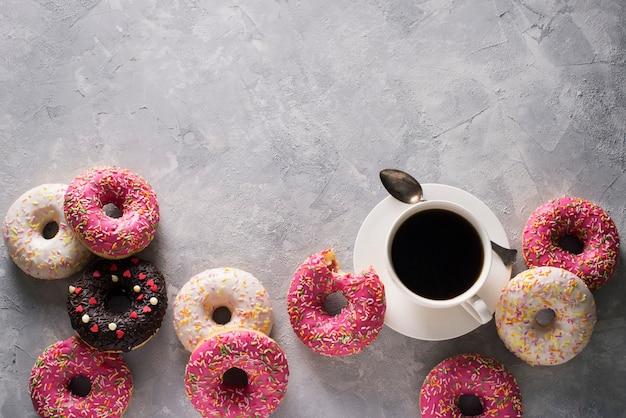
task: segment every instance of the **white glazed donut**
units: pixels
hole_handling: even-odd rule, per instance
[[[64,196],[68,185],[60,184],[45,184],[27,191],[15,201],[9,209],[2,226],[2,230],[5,244],[11,257],[17,266],[27,274],[35,278],[48,280],[66,278],[81,270],[91,260],[91,253],[79,240],[66,222],[63,210]],[[48,237],[47,225],[57,226],[58,230],[50,229],[52,237]]]
[[[251,274],[245,271],[234,268],[217,268],[207,270],[191,278],[179,291],[174,302],[174,324],[178,337],[185,348],[191,352],[210,334],[218,329],[243,328],[256,330],[269,335],[273,325],[272,306],[268,293],[261,283]],[[216,311],[226,314],[221,318],[216,318]]]
[[[556,365],[569,361],[584,349],[589,341],[596,322],[596,307],[592,293],[582,280],[569,271],[556,267],[537,267],[518,273],[504,288],[496,305],[495,320],[498,334],[509,350],[522,360],[532,365]]]

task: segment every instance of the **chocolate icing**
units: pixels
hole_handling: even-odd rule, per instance
[[[82,275],[69,289],[67,305],[72,327],[83,341],[95,348],[104,351],[127,352],[143,344],[158,331],[167,309],[167,296],[164,276],[151,262],[134,257],[121,260],[109,260],[101,259],[86,269]],[[129,304],[128,308],[120,311],[119,307]],[[128,299],[127,303],[119,303],[121,299]]]

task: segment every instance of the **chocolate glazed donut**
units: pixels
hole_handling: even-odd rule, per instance
[[[165,280],[162,274],[151,262],[134,257],[121,260],[109,260],[101,259],[87,269],[77,281],[69,287],[67,306],[72,326],[80,338],[89,345],[102,351],[121,352],[128,352],[146,343],[159,329],[167,308],[167,297]]]

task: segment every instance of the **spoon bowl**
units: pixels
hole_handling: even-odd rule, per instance
[[[410,204],[416,203],[422,200],[423,194],[422,188],[419,182],[408,173],[394,169],[385,169],[380,172],[380,178],[382,183],[385,188],[393,197],[402,202]]]

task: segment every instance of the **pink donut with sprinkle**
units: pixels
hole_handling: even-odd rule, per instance
[[[58,342],[46,348],[38,358],[31,372],[29,383],[30,393],[35,410],[41,417],[91,418],[108,417],[113,418],[122,416],[130,401],[133,387],[132,375],[122,356],[118,354],[101,352],[87,345],[74,336],[66,340]]]
[[[471,416],[507,418],[513,418],[522,417],[523,408],[521,398],[521,392],[514,376],[496,359],[478,354],[469,353],[451,357],[443,361],[431,370],[424,381],[420,391],[420,410],[423,418],[459,418]]]
[[[287,295],[288,312],[291,324],[296,334],[303,343],[314,351],[327,356],[344,356],[358,353],[375,340],[383,326],[386,308],[384,287],[373,268],[356,275],[342,272],[332,249],[327,249],[310,257],[296,270]],[[346,305],[338,314],[332,315],[327,311],[326,297],[339,291],[345,297]]]
[[[268,336],[258,331],[247,329],[230,329],[217,332],[209,336],[193,351],[186,367],[185,376],[186,391],[193,406],[205,417],[236,418],[252,417],[261,418],[268,417],[280,404],[286,392],[289,372],[286,358],[281,348]]]
[[[619,238],[616,226],[610,216],[596,204],[576,197],[562,197],[550,201],[542,205],[531,214],[524,229],[522,241],[522,253],[527,266],[532,267],[546,266],[559,267],[572,272],[584,281],[592,292],[603,286],[615,273],[619,259]]]
[[[557,365],[569,361],[581,352],[587,345],[591,337],[596,321],[596,308],[593,295],[581,279],[569,271],[556,267],[537,267],[521,272],[509,281],[501,293],[495,309],[495,320],[498,334],[508,349],[522,360],[532,365]]]
[[[65,195],[64,209],[65,217],[80,239],[92,252],[104,258],[111,259],[125,258],[146,248],[155,235],[160,218],[159,207],[155,193],[149,184],[141,177],[126,169],[114,167],[97,167],[86,171],[74,179],[69,185]],[[113,204],[122,214],[118,217],[108,216],[103,207]]]

